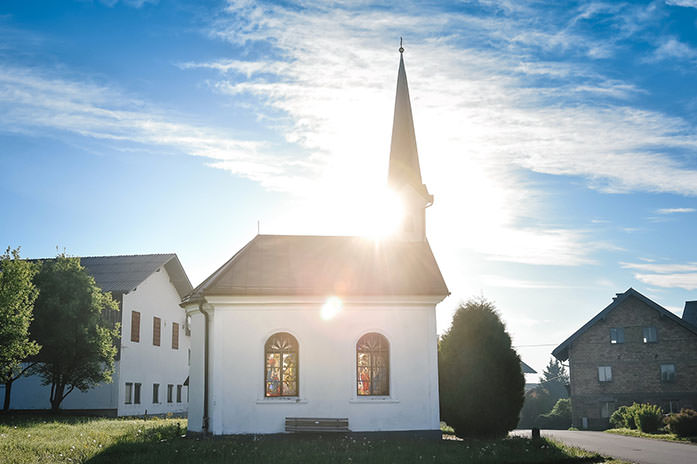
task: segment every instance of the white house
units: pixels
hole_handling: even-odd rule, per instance
[[[181,304],[191,317],[192,347],[190,382],[189,431],[216,434],[263,434],[285,432],[292,420],[314,418],[308,423],[327,424],[334,419],[354,432],[415,432],[428,435],[440,435],[435,306],[449,294],[425,235],[425,210],[433,201],[421,178],[404,63],[400,57],[389,169],[389,186],[401,195],[406,211],[400,232],[393,238],[381,241],[360,237],[258,235],[185,298]]]
[[[179,305],[182,297],[191,292],[192,286],[176,254],[153,254],[149,255],[82,257],[81,262],[103,290],[111,292],[121,310],[107,316],[114,322],[121,322],[121,333],[112,383],[99,385],[85,393],[75,390],[66,397],[61,406],[63,410],[123,416],[149,414],[186,413],[188,405],[188,379],[190,348],[190,337],[185,313]],[[11,410],[50,409],[49,386],[42,386],[38,375],[18,379],[12,387]],[[4,391],[0,391],[0,397],[4,397]]]

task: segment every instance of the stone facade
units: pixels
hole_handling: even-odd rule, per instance
[[[667,412],[697,407],[697,332],[686,327],[679,319],[630,288],[635,294],[618,294],[618,303],[594,322],[581,331],[568,345],[573,425],[580,428],[606,428],[609,424],[609,416],[617,407],[635,402],[647,402],[659,405]],[[656,341],[644,341],[644,331],[655,327]],[[613,328],[623,333],[623,339],[613,343],[611,334]],[[674,365],[674,376],[662,375],[662,364],[668,370]],[[612,378],[600,380],[609,373]]]

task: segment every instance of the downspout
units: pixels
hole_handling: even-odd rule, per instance
[[[209,402],[209,314],[203,307],[203,303],[199,303],[199,309],[204,317],[204,380],[203,385],[204,393],[203,408],[202,429],[204,434],[210,433],[209,428],[209,410],[208,406]]]

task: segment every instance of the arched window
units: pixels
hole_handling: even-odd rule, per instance
[[[383,335],[376,333],[369,333],[362,336],[358,341],[356,346],[357,388],[357,395],[362,396],[389,395],[389,343]]]
[[[265,345],[265,397],[294,396],[298,396],[298,344],[296,339],[290,334],[285,332],[281,332],[273,335],[268,339]]]

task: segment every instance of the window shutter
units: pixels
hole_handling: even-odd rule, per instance
[[[132,311],[131,324],[131,342],[140,342],[140,312]]]
[[[179,323],[173,323],[172,326],[172,349],[178,349],[179,347]]]
[[[161,324],[161,319],[158,317],[154,317],[153,320],[153,345],[158,346],[160,346]]]

